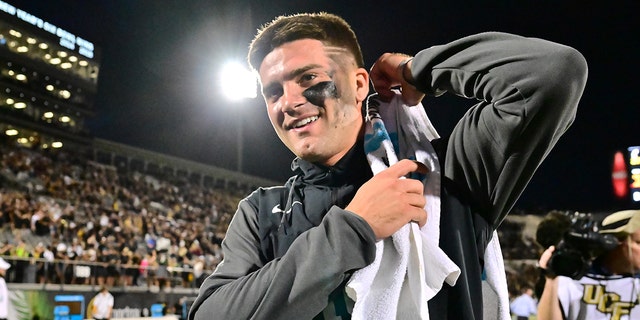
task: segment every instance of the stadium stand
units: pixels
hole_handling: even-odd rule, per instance
[[[0,173],[0,253],[16,266],[8,275],[8,282],[123,285],[172,286],[195,287],[221,260],[220,243],[238,201],[246,194],[246,190],[220,187],[206,187],[174,174],[152,174],[136,171],[120,171],[114,166],[96,162],[82,154],[66,150],[52,150],[30,149],[5,143],[0,146],[2,166]]]

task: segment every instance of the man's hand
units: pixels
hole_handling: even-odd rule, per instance
[[[419,91],[407,81],[412,81],[411,74],[411,66],[412,64],[411,57],[403,54],[391,53],[384,53],[373,65],[370,72],[370,77],[375,90],[383,101],[388,101],[395,95],[390,89],[400,86],[403,100],[408,105],[416,105],[421,102],[425,94]]]
[[[359,215],[368,223],[375,233],[376,239],[380,240],[390,236],[406,224],[412,221],[417,222],[421,227],[427,222],[427,214],[424,208],[426,201],[423,195],[423,184],[417,180],[404,178],[404,176],[419,169],[418,164],[409,160],[402,160],[376,175],[360,187],[352,201],[345,209]]]

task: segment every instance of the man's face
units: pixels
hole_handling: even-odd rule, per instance
[[[308,161],[329,166],[333,165],[344,156],[356,141],[363,122],[361,111],[362,102],[368,93],[368,74],[365,70],[356,66],[353,59],[344,48],[327,47],[317,40],[303,39],[283,44],[269,53],[262,62],[259,71],[262,93],[266,103],[269,118],[278,136],[289,149],[297,156]]]
[[[625,251],[625,255],[628,255],[627,259],[628,258],[635,272],[640,271],[640,229],[630,235],[626,246],[630,246]]]

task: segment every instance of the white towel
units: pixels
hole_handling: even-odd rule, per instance
[[[352,314],[353,320],[429,319],[428,302],[442,287],[444,281],[453,287],[461,271],[438,246],[440,213],[440,167],[437,156],[429,141],[440,137],[431,123],[422,105],[408,106],[402,102],[400,92],[396,92],[396,96],[388,103],[381,102],[376,96],[371,96],[368,101],[367,120],[365,139],[365,150],[374,175],[401,159],[411,159],[423,163],[429,170],[428,174],[418,177],[424,184],[424,194],[427,200],[425,209],[428,213],[427,224],[421,228],[415,223],[408,224],[395,233],[391,238],[376,243],[376,257],[372,264],[354,273],[345,289],[348,296],[355,301]],[[494,230],[493,237],[485,251],[484,264],[486,278],[482,285],[488,289],[483,297],[485,319],[495,319],[506,320],[510,319],[508,293],[503,259],[497,234]]]
[[[494,230],[492,239],[485,250],[484,261],[484,270],[486,278],[483,282],[483,288],[487,287],[483,292],[483,306],[484,314],[483,319],[488,319],[511,320],[509,305],[508,288],[506,278],[506,274],[504,266],[504,262],[497,232]]]
[[[440,211],[440,166],[430,141],[438,137],[421,104],[414,107],[403,105],[399,92],[389,104],[381,103],[375,95],[368,99],[367,122],[365,137],[365,151],[374,175],[401,159],[412,159],[424,164],[430,170],[426,175],[411,177],[420,179],[424,184],[424,193],[427,202],[425,209],[429,214],[427,224],[421,228],[415,223],[407,224],[389,238],[376,243],[376,256],[374,262],[368,266],[355,272],[346,287],[346,294],[355,301],[352,314],[352,319],[429,319],[427,302],[441,289],[444,282],[454,286],[460,273],[459,269],[438,246]]]

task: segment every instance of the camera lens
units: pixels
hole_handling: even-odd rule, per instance
[[[549,266],[550,270],[557,275],[566,276],[576,280],[582,277],[586,272],[588,265],[586,261],[585,261],[581,252],[573,250],[559,250],[552,256],[549,262]]]

